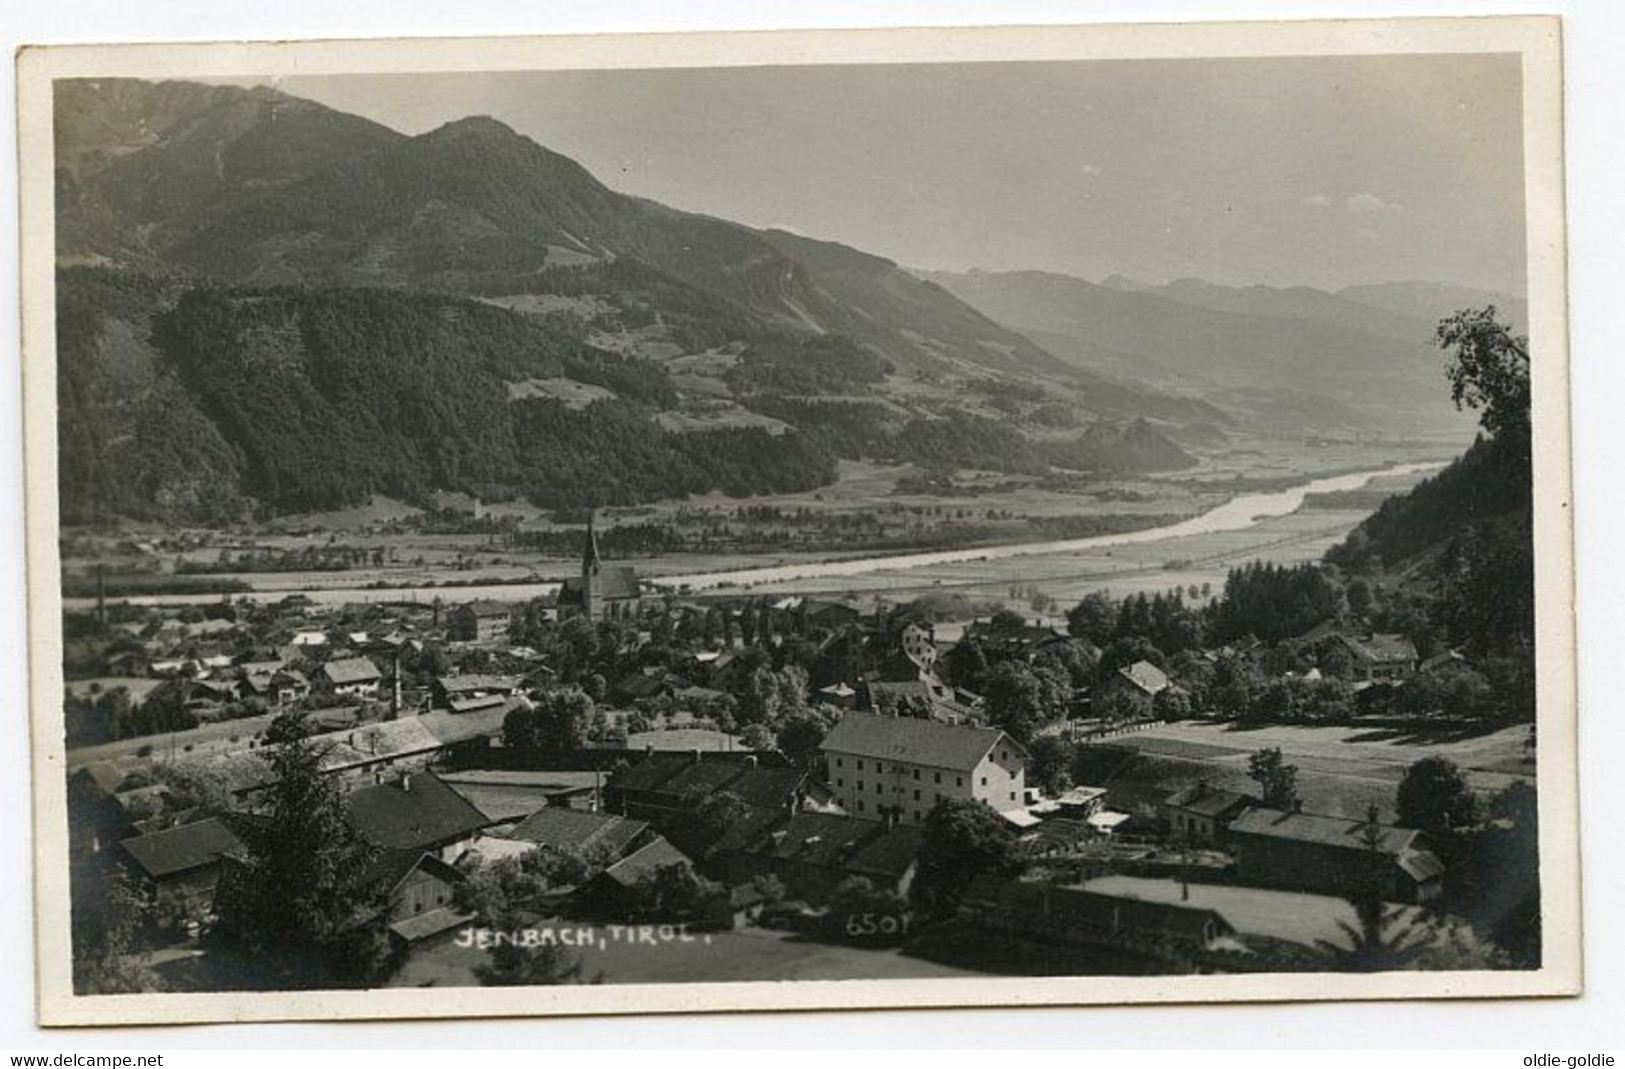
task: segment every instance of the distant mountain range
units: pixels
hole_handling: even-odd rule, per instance
[[[1046,274],[920,276],[854,248],[676,210],[608,189],[578,164],[487,118],[467,118],[414,137],[271,89],[107,79],[56,83],[60,407],[64,517],[69,521],[127,516],[218,521],[248,511],[334,507],[378,490],[413,497],[448,488],[562,504],[641,501],[668,492],[785,490],[819,485],[843,456],[1015,470],[1161,471],[1193,464],[1192,451],[1223,447],[1228,429],[1437,431],[1437,366],[1424,394],[1394,355],[1426,340],[1428,295],[1418,287],[1368,287],[1359,294],[1234,290],[1194,282],[1159,288],[1103,286]]]
[[[1019,331],[1057,355],[1088,367],[1171,391],[1194,393],[1249,421],[1330,432],[1377,428],[1399,434],[1427,434],[1472,422],[1452,409],[1443,382],[1444,360],[1431,338],[1438,319],[1462,308],[1494,304],[1517,325],[1527,321],[1527,309],[1520,298],[1434,283],[1406,282],[1349,287],[1333,293],[1307,287],[1225,286],[1191,278],[1157,286],[1115,276],[1098,285],[1072,276],[1037,271],[949,273],[918,273],[992,318]]]

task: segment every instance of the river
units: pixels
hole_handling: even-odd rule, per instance
[[[875,573],[979,561],[1076,552],[1122,545],[1149,543],[1209,533],[1245,530],[1265,520],[1294,513],[1310,494],[1357,490],[1379,477],[1414,475],[1444,467],[1444,462],[1428,461],[1315,479],[1284,490],[1242,494],[1206,512],[1176,523],[1127,532],[1078,538],[775,565],[743,569],[649,577],[662,588],[700,591],[725,586],[736,588],[822,578],[859,576]],[[301,592],[320,604],[338,604],[377,601],[429,601],[437,597],[456,602],[478,599],[521,600],[555,592],[560,584],[549,582],[463,586],[426,586],[378,589],[347,587],[309,589]],[[169,594],[123,598],[133,604],[158,606],[200,604],[218,601],[221,595]],[[64,608],[87,608],[95,603],[91,598],[64,598]],[[288,590],[257,594],[264,599],[284,596]]]

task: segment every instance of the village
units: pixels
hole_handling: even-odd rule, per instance
[[[1489,705],[1481,675],[1456,651],[1369,629],[1367,595],[1323,597],[1321,610],[1219,643],[1225,614],[1270,585],[1320,589],[1318,566],[1239,569],[1212,605],[1200,593],[1088,599],[1059,619],[1001,608],[968,620],[939,620],[929,600],[898,604],[803,597],[676,597],[603,557],[589,516],[577,575],[546,599],[322,606],[295,594],[265,604],[243,598],[167,611],[106,602],[67,619],[68,798],[78,937],[102,950],[85,954],[84,982],[132,970],[143,987],[194,990],[233,982],[221,899],[265,841],[302,754],[360,861],[338,881],[354,926],[381,933],[365,964],[323,965],[324,982],[440,984],[949,975],[987,973],[1231,972],[1515,964],[1518,886],[1486,891],[1479,873],[1533,848],[1533,751],[1528,723]],[[666,952],[608,940],[604,925],[708,933]],[[547,933],[580,930],[605,953],[565,949]],[[493,947],[490,930],[531,932]]]

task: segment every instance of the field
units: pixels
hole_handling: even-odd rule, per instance
[[[958,977],[978,975],[969,971],[908,956],[896,950],[866,949],[811,942],[792,934],[753,928],[695,936],[693,942],[670,941],[641,946],[612,938],[605,926],[565,923],[553,927],[594,932],[597,946],[581,951],[584,979],[612,983],[662,983]],[[486,962],[488,953],[473,947],[460,947],[452,935],[416,949],[405,967],[390,983],[396,987],[477,985],[472,969]]]
[[[1249,755],[1258,749],[1279,747],[1286,761],[1298,767],[1299,788],[1307,811],[1362,820],[1371,804],[1387,817],[1393,817],[1397,787],[1409,765],[1426,756],[1445,757],[1463,768],[1472,787],[1479,792],[1496,792],[1519,780],[1531,780],[1533,773],[1523,748],[1528,729],[1518,726],[1466,737],[1407,735],[1391,730],[1354,727],[1271,725],[1258,727],[1181,721],[1111,739],[1110,746],[1132,749],[1143,757],[1132,778],[1169,787],[1202,779],[1216,787],[1257,793],[1257,784],[1246,775]]]

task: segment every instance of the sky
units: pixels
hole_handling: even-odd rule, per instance
[[[1114,273],[1154,283],[1187,276],[1235,284],[1338,286],[1424,278],[1521,294],[1525,267],[1520,65],[1517,55],[1405,56],[1149,60],[289,77],[275,83],[285,90],[415,135],[467,115],[488,115],[582,164],[613,189],[756,226],[775,226],[852,245],[919,269],[1055,270],[1096,281]]]

